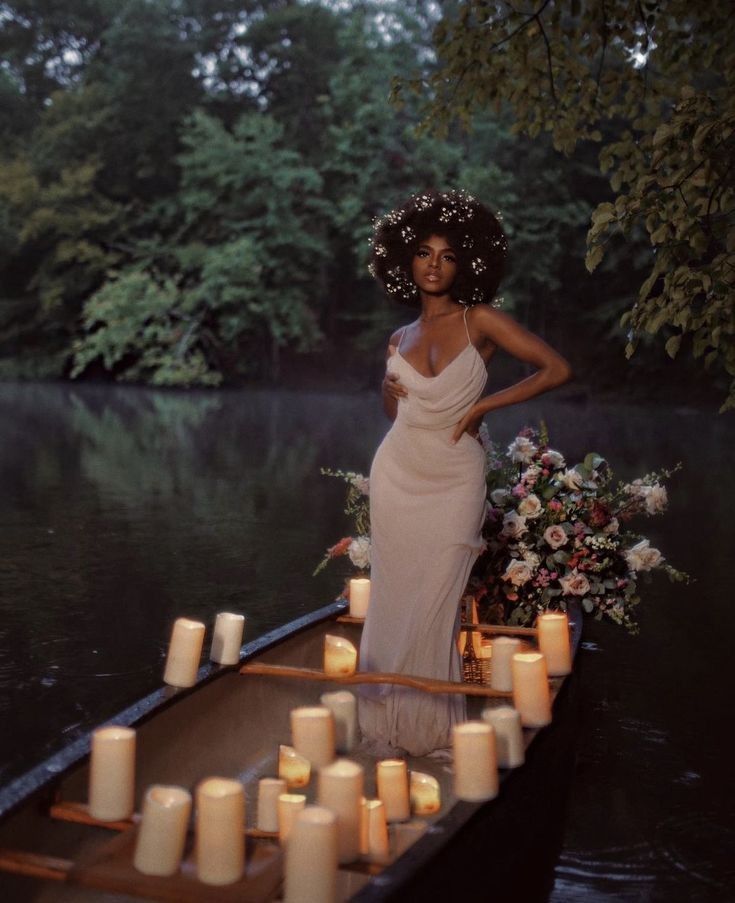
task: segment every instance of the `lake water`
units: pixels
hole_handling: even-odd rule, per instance
[[[0,473],[0,781],[6,782],[159,684],[170,625],[181,614],[209,621],[223,608],[247,613],[249,639],[337,596],[345,572],[338,567],[310,577],[324,550],[347,531],[341,482],[319,475],[320,466],[367,471],[372,454],[387,426],[376,395],[265,391],[163,392],[123,387],[1,384]],[[734,420],[689,409],[539,400],[487,418],[491,435],[506,444],[520,427],[546,419],[554,444],[573,462],[592,449],[606,455],[621,480],[682,461],[685,469],[671,480],[669,512],[640,526],[673,564],[697,577],[690,585],[671,585],[663,576],[644,589],[640,636],[632,638],[614,626],[589,623],[580,664],[581,702],[575,774],[552,901],[710,901],[735,899],[735,842],[731,723],[735,622],[733,590]]]

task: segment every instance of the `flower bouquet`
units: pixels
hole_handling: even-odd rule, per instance
[[[662,570],[674,581],[688,580],[688,576],[669,565],[658,550],[629,526],[634,517],[659,515],[667,508],[667,492],[663,482],[680,467],[651,473],[633,482],[613,484],[613,474],[605,459],[591,451],[582,462],[568,468],[563,455],[549,446],[546,428],[538,432],[529,428],[522,430],[502,455],[483,426],[479,435],[487,456],[488,506],[483,531],[486,547],[476,563],[467,588],[489,621],[523,625],[532,623],[538,613],[548,610],[566,610],[568,600],[577,598],[584,611],[599,619],[606,617],[634,632],[638,629],[632,613],[639,600],[638,585],[653,570]]]
[[[353,520],[354,536],[346,536],[334,545],[328,548],[323,559],[317,566],[312,576],[315,576],[322,571],[331,560],[346,555],[358,571],[357,576],[366,576],[370,566],[369,479],[359,473],[323,468],[319,473],[344,480],[348,487],[344,512]]]
[[[486,454],[487,511],[483,529],[485,547],[474,567],[465,592],[465,602],[476,602],[486,623],[532,624],[538,613],[548,610],[566,610],[569,600],[578,599],[584,611],[599,619],[606,617],[634,632],[638,629],[632,611],[639,602],[639,583],[657,569],[665,572],[672,581],[689,580],[688,576],[669,565],[658,550],[630,526],[634,518],[661,514],[667,506],[667,491],[663,483],[680,467],[655,472],[629,483],[613,483],[613,474],[605,459],[592,451],[581,462],[569,468],[562,453],[550,447],[546,430],[523,429],[503,453],[490,439],[483,424],[479,436]],[[353,519],[354,533],[329,548],[314,573],[318,573],[333,559],[346,555],[362,575],[370,568],[369,483],[365,477],[359,473],[322,469],[322,474],[342,478],[348,485],[345,513]]]

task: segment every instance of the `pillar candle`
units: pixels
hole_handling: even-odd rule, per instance
[[[325,706],[305,706],[292,709],[290,716],[293,748],[301,755],[309,760],[314,767],[322,767],[333,761],[335,757],[335,733],[334,718],[329,708]]]
[[[349,691],[344,690],[321,694],[320,702],[331,711],[335,722],[335,743],[336,751],[340,753],[349,753],[355,745],[357,740],[357,704],[355,696]]]
[[[227,885],[239,880],[243,874],[245,857],[245,799],[243,786],[239,781],[216,777],[212,777],[201,782],[196,789],[196,809],[195,852],[197,875],[201,882],[211,885]]]
[[[256,826],[258,830],[273,833],[278,832],[278,797],[287,792],[287,781],[282,778],[265,777],[260,779],[258,785],[258,796]]]
[[[279,795],[277,802],[278,824],[279,841],[283,846],[288,839],[294,823],[299,813],[305,808],[306,802],[306,796],[302,794],[296,794],[284,793]]]
[[[492,640],[491,667],[491,688],[509,693],[512,689],[512,657],[520,650],[520,639],[508,637],[497,637]]]
[[[475,653],[478,657],[481,655],[482,643],[482,638],[479,631],[469,631],[465,629],[460,629],[458,640],[458,644],[460,656],[463,656],[468,638],[471,636]]]
[[[513,704],[519,712],[523,726],[536,728],[545,726],[552,721],[551,704],[545,658],[542,653],[518,653],[513,656],[512,668],[513,672]]]
[[[91,757],[89,773],[89,810],[92,817],[104,821],[114,821],[130,818],[134,810],[135,758],[136,734],[132,728],[111,726],[99,728],[93,732],[91,743]]]
[[[410,771],[410,798],[413,815],[427,816],[438,812],[441,804],[440,789],[439,783],[435,777],[420,772]]]
[[[361,851],[368,861],[381,864],[389,862],[389,838],[384,805],[380,800],[369,800],[363,799],[361,807]]]
[[[279,756],[278,777],[286,780],[289,789],[299,789],[308,785],[310,778],[311,766],[309,760],[297,753],[293,747],[285,745],[279,745]]]
[[[164,682],[175,687],[192,687],[196,682],[204,637],[205,627],[203,623],[185,618],[178,618],[174,624],[170,641],[164,675]]]
[[[426,832],[429,823],[421,820],[414,820],[393,825],[393,853],[396,858],[400,856],[422,836]]]
[[[363,797],[364,769],[356,763],[346,759],[341,759],[320,769],[318,777],[318,804],[331,810],[337,816],[338,842],[338,859],[340,863],[349,863],[358,858],[360,850],[360,837],[361,803]]]
[[[390,759],[377,762],[377,792],[385,807],[386,818],[388,822],[403,821],[410,817],[410,799],[407,763],[401,759]]]
[[[548,676],[563,676],[572,672],[572,659],[568,617],[563,611],[540,615],[537,620],[539,650],[546,658]]]
[[[452,731],[454,755],[454,793],[461,800],[476,802],[492,799],[497,796],[499,785],[494,730],[490,725],[482,721],[469,721],[454,726]]]
[[[345,638],[333,635],[326,635],[324,642],[324,670],[326,674],[337,676],[348,676],[355,673],[357,662],[357,650],[353,644]]]
[[[358,618],[365,618],[368,610],[370,595],[370,578],[352,578],[349,584],[349,612],[351,616]]]
[[[175,874],[179,869],[184,849],[192,802],[190,793],[183,788],[174,786],[154,785],[146,791],[143,807],[142,819],[137,839],[134,857],[134,865],[137,870],[147,875],[168,876]]]
[[[298,816],[292,828],[285,855],[284,903],[337,903],[337,818],[329,809],[317,806],[307,806]]]
[[[482,713],[482,720],[493,726],[495,731],[498,766],[504,768],[514,768],[523,764],[525,760],[525,752],[520,714],[516,709],[511,706],[487,707]]]
[[[219,612],[216,618],[210,653],[210,660],[223,665],[233,665],[239,663],[242,643],[245,619],[243,615],[227,612]]]

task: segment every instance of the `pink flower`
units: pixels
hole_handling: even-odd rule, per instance
[[[548,503],[548,508],[553,511],[557,512],[563,510],[563,504],[559,500],[555,499],[551,499]]]
[[[524,498],[528,495],[528,491],[525,486],[519,483],[512,490],[512,495],[518,498]]]
[[[327,550],[327,555],[331,558],[337,557],[346,553],[352,541],[352,537],[345,537]]]

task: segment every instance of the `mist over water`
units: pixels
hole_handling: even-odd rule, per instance
[[[185,615],[211,622],[216,612],[227,609],[246,613],[248,639],[330,601],[338,592],[347,569],[332,565],[315,579],[310,575],[325,549],[348,531],[342,483],[319,475],[320,466],[365,471],[387,425],[376,395],[269,391],[171,392],[103,386],[4,384],[0,386],[0,685],[0,782],[5,783],[160,684],[169,629],[175,617]],[[735,478],[731,464],[735,426],[730,419],[685,408],[557,402],[543,399],[486,418],[492,437],[506,445],[520,427],[546,420],[553,443],[572,464],[594,449],[607,457],[618,477],[628,480],[681,460],[685,468],[669,484],[670,509],[665,516],[641,521],[639,528],[672,564],[697,577],[690,585],[671,584],[661,575],[642,589],[641,634],[632,638],[616,626],[588,622],[580,663],[581,702],[576,770],[552,901],[710,901],[735,899],[735,837],[729,715],[735,623],[731,575]]]

